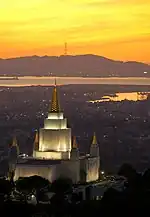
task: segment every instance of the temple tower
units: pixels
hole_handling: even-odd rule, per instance
[[[79,153],[78,146],[76,141],[76,137],[74,135],[73,139],[73,143],[71,152],[70,157],[71,160],[79,160]]]
[[[87,175],[86,180],[87,182],[94,181],[99,179],[100,161],[99,152],[99,146],[97,142],[96,134],[94,133],[90,149],[90,157],[88,158],[87,167]]]
[[[14,175],[16,167],[18,157],[19,153],[19,148],[16,136],[14,136],[11,147],[9,148],[8,159],[9,164],[8,173],[8,178],[11,180],[13,180]]]
[[[99,146],[97,142],[96,134],[94,131],[92,142],[90,148],[90,157],[99,157]]]
[[[39,158],[50,159],[68,159],[70,158],[71,144],[71,129],[67,127],[67,119],[65,118],[63,113],[60,108],[60,104],[59,102],[57,88],[56,81],[55,79],[55,83],[52,94],[52,98],[50,106],[48,112],[48,116],[44,121],[44,127],[39,130],[39,145],[38,150],[34,150],[33,155],[33,157]]]

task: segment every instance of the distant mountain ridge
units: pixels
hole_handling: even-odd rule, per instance
[[[49,75],[56,76],[78,76],[101,77],[113,76],[130,77],[150,77],[150,65],[144,63],[133,61],[124,62],[122,61],[117,61],[100,56],[89,54],[84,55],[79,55],[71,56],[73,55],[61,56],[34,56],[20,57],[5,59],[0,59],[0,75],[17,76],[45,76]]]

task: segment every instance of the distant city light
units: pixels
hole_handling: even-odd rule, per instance
[[[146,70],[144,73],[145,74],[147,74]]]

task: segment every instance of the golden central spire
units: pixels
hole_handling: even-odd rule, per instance
[[[76,137],[74,135],[73,139],[73,143],[72,147],[74,148],[78,148],[77,147]]]
[[[52,98],[50,110],[49,112],[53,112],[58,113],[60,112],[60,107],[59,103],[57,90],[56,79],[55,80],[55,84],[52,95]]]
[[[97,143],[96,133],[94,132],[93,136],[92,145],[96,145]]]

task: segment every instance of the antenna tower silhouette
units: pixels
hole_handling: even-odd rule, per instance
[[[65,43],[64,47],[65,45],[64,50],[64,55],[66,56],[68,52],[67,43],[66,41]]]

